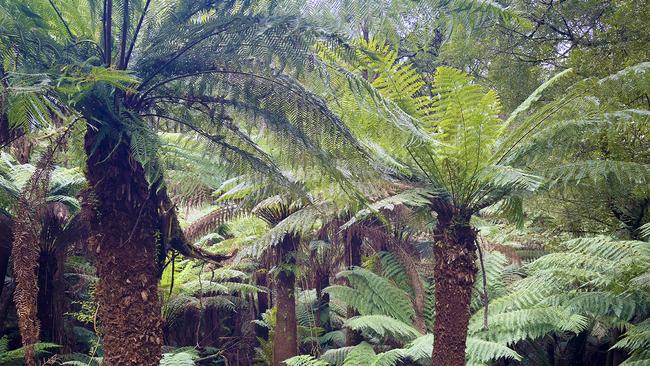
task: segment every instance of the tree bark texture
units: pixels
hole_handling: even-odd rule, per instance
[[[118,121],[113,120],[115,114],[105,102],[100,100],[92,100],[85,103],[84,114],[89,123],[99,120],[102,125],[88,126],[85,138],[85,150],[88,157],[86,175],[90,190],[84,200],[84,214],[90,225],[89,247],[94,254],[99,279],[96,290],[96,299],[98,303],[98,315],[103,343],[104,353],[103,366],[157,366],[161,357],[161,348],[163,341],[161,326],[161,306],[157,290],[158,275],[156,230],[158,218],[155,201],[151,196],[144,169],[131,153],[129,138]]]
[[[475,263],[476,255],[476,230],[469,225],[469,219],[452,215],[448,212],[438,212],[438,222],[436,230],[436,241],[434,248],[435,306],[434,341],[432,356],[432,364],[436,366],[464,366],[467,331],[470,318],[470,302],[476,274],[476,267]]]
[[[297,341],[297,328],[295,296],[295,275],[292,268],[295,264],[295,253],[299,240],[298,236],[286,235],[283,239],[277,246],[277,258],[280,262],[281,268],[277,275],[276,280],[277,312],[276,323],[273,340],[273,366],[278,366],[285,365],[284,361],[287,359],[297,355],[298,348]]]

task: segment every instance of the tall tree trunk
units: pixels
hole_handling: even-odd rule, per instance
[[[346,234],[345,260],[344,260],[346,268],[349,269],[361,265],[361,249],[363,241],[362,237],[359,234],[354,228],[350,228]],[[345,335],[346,339],[345,346],[352,346],[360,343],[363,339],[360,333],[351,329],[346,329]],[[347,312],[347,318],[350,318],[359,315],[354,308],[348,307]]]
[[[467,331],[470,315],[470,303],[476,272],[475,260],[476,256],[476,232],[469,224],[469,220],[461,217],[454,217],[448,212],[438,212],[438,224],[436,230],[436,242],[434,246],[435,307],[434,338],[434,343],[432,355],[432,365],[437,366],[464,366]]]
[[[84,211],[90,224],[90,248],[95,254],[97,271],[99,279],[96,290],[99,318],[103,341],[104,355],[103,366],[157,366],[161,357],[162,334],[161,306],[157,290],[158,274],[156,230],[158,219],[155,202],[151,197],[144,169],[131,153],[130,142],[119,121],[110,120],[117,114],[98,97],[85,103],[84,112],[87,121],[101,121],[105,126],[88,126],[85,138],[85,150],[88,156],[86,174],[89,185],[89,195],[84,201]]]
[[[295,306],[295,275],[292,268],[295,264],[295,253],[299,239],[297,236],[289,235],[285,235],[281,243],[277,244],[277,257],[281,267],[276,279],[277,309],[276,323],[273,342],[273,366],[277,366],[286,365],[283,361],[297,355],[297,326]]]

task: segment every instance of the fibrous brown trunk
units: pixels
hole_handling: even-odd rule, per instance
[[[35,170],[19,195],[15,210],[16,214],[12,231],[14,236],[12,248],[13,272],[16,283],[14,298],[24,353],[25,366],[36,366],[34,345],[39,341],[40,331],[40,326],[37,314],[38,281],[39,237],[42,227],[42,223],[47,205],[46,199],[50,180],[55,149],[63,140],[64,136],[60,136],[54,144],[50,146],[46,152],[39,160]]]
[[[85,138],[85,149],[88,157],[86,175],[89,185],[89,193],[84,202],[84,212],[90,224],[90,248],[95,255],[97,271],[99,279],[96,290],[96,299],[98,303],[98,315],[103,341],[104,354],[103,365],[138,366],[157,366],[161,357],[162,334],[161,308],[157,290],[158,274],[156,233],[157,223],[157,214],[155,201],[151,197],[143,166],[131,154],[128,136],[124,133],[118,135],[120,123],[109,119],[115,114],[101,101],[90,101],[85,107],[86,121],[101,120],[104,126],[88,126]]]
[[[467,331],[470,317],[470,303],[476,272],[475,260],[476,256],[476,232],[469,224],[469,220],[439,213],[436,234],[436,242],[434,246],[435,307],[434,338],[434,343],[432,355],[432,364],[436,366],[464,366]]]
[[[277,258],[281,260],[280,269],[276,277],[277,312],[276,323],[273,341],[273,366],[278,366],[285,365],[284,360],[297,355],[297,325],[295,307],[295,275],[292,268],[295,264],[295,252],[299,239],[298,237],[291,235],[285,235],[281,243],[277,244]]]

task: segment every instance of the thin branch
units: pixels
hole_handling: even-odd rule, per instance
[[[139,18],[138,23],[134,31],[134,33],[125,58],[123,67],[126,69],[130,60],[131,55],[135,45],[142,25],[150,4],[152,0],[147,0],[143,9],[143,11]]]
[[[103,32],[104,54],[104,63],[106,67],[110,67],[111,63],[112,49],[112,0],[104,0],[103,19]]]
[[[124,70],[126,67],[125,60],[126,62],[126,47],[128,34],[129,20],[129,0],[123,0],[123,17],[120,41],[120,55],[118,67],[118,70]]]
[[[67,32],[71,39],[72,40],[76,39],[75,38],[72,33],[67,23],[64,19],[61,13],[54,3],[53,0],[49,0],[49,2],[52,7],[63,24]]]

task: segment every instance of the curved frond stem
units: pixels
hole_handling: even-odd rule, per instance
[[[133,34],[133,36],[130,44],[124,61],[123,68],[126,69],[130,60],[132,52],[134,48],[138,38],[139,33],[149,8],[151,0],[146,0],[145,5],[139,19]]]

